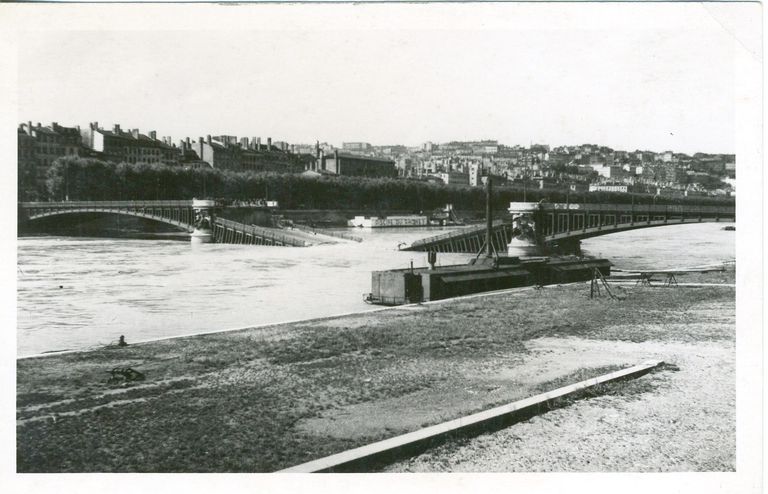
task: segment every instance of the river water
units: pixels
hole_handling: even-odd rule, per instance
[[[59,350],[92,348],[115,342],[121,334],[129,342],[374,309],[363,301],[363,294],[370,291],[371,271],[407,267],[412,260],[417,267],[426,265],[426,253],[397,251],[397,244],[442,233],[437,229],[406,229],[354,230],[365,241],[292,248],[214,244],[193,246],[189,243],[170,240],[142,240],[60,237],[29,237],[17,239],[17,354],[21,356]],[[609,258],[619,269],[666,268],[702,265],[735,259],[735,232],[722,230],[723,223],[670,226],[613,234],[582,242],[584,253]],[[439,254],[438,265],[464,263],[473,256],[464,254]]]

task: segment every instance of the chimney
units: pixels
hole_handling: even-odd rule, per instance
[[[138,139],[139,135],[139,129],[131,129],[131,135],[134,137],[132,138]]]
[[[32,135],[32,123],[33,122],[29,121],[27,123],[27,131],[30,136]]]
[[[52,122],[52,128],[54,128],[54,131],[55,129],[58,125],[58,123],[56,122]]]
[[[290,145],[290,150],[291,154],[295,154],[295,145],[293,144]]]
[[[271,151],[272,145],[272,141],[271,137],[267,137],[267,151]]]
[[[149,132],[149,136],[152,140],[156,140],[156,138],[157,134],[155,130],[153,130]]]
[[[187,136],[185,140],[187,148],[191,147],[190,146],[190,138],[188,137]]]
[[[37,128],[41,128],[41,123],[39,122],[37,122],[36,125]]]
[[[212,142],[212,140],[211,135],[207,135],[206,137],[206,141],[209,146]]]
[[[261,137],[258,137],[256,140],[256,149],[259,151],[261,151]]]
[[[241,143],[241,147],[244,149],[249,149],[249,138],[247,137],[242,137],[240,141]]]

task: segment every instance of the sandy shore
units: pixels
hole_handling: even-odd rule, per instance
[[[390,471],[730,471],[735,468],[735,289],[725,286],[667,288],[617,287],[625,300],[589,299],[589,285],[579,284],[513,292],[381,312],[170,340],[17,361],[17,462],[19,471],[245,471],[273,471],[535,394],[560,385],[658,357],[680,368],[651,374],[603,395],[576,402],[501,431],[444,445],[420,456],[388,467]],[[106,384],[109,369],[129,366],[146,374],[146,380],[123,386]],[[733,272],[679,277],[679,282],[733,283]]]

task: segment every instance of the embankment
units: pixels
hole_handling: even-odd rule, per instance
[[[616,390],[610,397],[598,397],[552,412],[557,420],[544,416],[506,430],[514,436],[520,429],[528,456],[500,463],[446,446],[425,457],[392,466],[395,470],[475,469],[544,471],[551,470],[731,470],[735,467],[734,288],[723,286],[665,288],[619,287],[625,300],[589,299],[588,283],[506,292],[380,312],[154,342],[17,361],[17,467],[20,472],[254,472],[273,471],[529,396],[559,385],[657,357],[680,367],[680,373],[668,372]],[[108,370],[128,366],[144,373],[147,379],[128,386],[107,385]],[[733,284],[733,272],[698,275],[696,281]],[[498,455],[519,441],[509,437],[484,444]],[[540,443],[560,453],[557,463],[535,450]],[[599,431],[599,437],[588,443],[587,430]],[[591,456],[580,455],[580,448],[588,447]],[[611,447],[601,454],[600,445]]]

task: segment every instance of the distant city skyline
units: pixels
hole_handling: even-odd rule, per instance
[[[309,141],[293,141],[274,136],[245,134],[237,135],[230,132],[221,132],[213,133],[205,128],[198,132],[183,136],[170,136],[173,144],[178,145],[180,141],[189,138],[194,141],[200,137],[206,138],[209,134],[215,141],[217,137],[227,136],[252,138],[261,138],[265,146],[268,138],[277,143],[284,142],[294,145],[307,146],[314,146],[318,144],[326,144],[342,149],[344,144],[357,143],[369,144],[376,148],[384,148],[392,146],[403,146],[410,149],[422,148],[424,144],[430,143],[435,146],[445,145],[452,142],[463,143],[491,141],[495,141],[501,146],[527,148],[539,145],[547,146],[551,149],[560,148],[573,148],[588,145],[611,148],[615,151],[633,152],[638,151],[646,151],[661,154],[670,151],[676,154],[693,154],[697,153],[712,154],[735,154],[726,152],[710,151],[695,151],[688,153],[673,149],[659,149],[639,148],[625,149],[594,141],[588,141],[576,143],[554,143],[539,141],[535,141],[527,143],[507,143],[493,137],[451,139],[447,141],[439,141],[426,139],[416,144],[409,144],[393,142],[382,143],[347,139],[338,142],[320,138]],[[153,131],[157,132],[157,139],[160,140],[169,135],[160,128],[153,126],[145,128],[139,128],[120,122],[104,122],[98,121],[98,126],[106,130],[111,130],[115,124],[120,125],[121,131],[125,133],[137,128],[141,134],[146,135]],[[31,119],[22,119],[18,124],[23,125],[31,121],[35,127],[38,123],[44,127],[49,127],[53,122],[65,127],[74,127],[78,126],[82,129],[87,129],[89,124],[94,122],[65,122],[55,119],[50,119],[46,121],[35,121]]]
[[[446,4],[419,6],[263,6],[217,9],[218,16],[203,30],[193,8],[189,12],[189,25],[166,15],[164,9],[147,9],[146,17],[158,16],[147,30],[61,31],[35,32],[18,45],[18,120],[83,126],[94,120],[107,127],[115,123],[180,139],[201,134],[255,136],[296,143],[363,141],[383,145],[494,139],[509,146],[540,143],[554,146],[593,143],[621,150],[735,153],[734,95],[734,51],[745,47],[713,14],[713,9],[696,4],[609,5],[571,5],[489,4],[473,6]],[[226,31],[227,21],[241,23]]]

